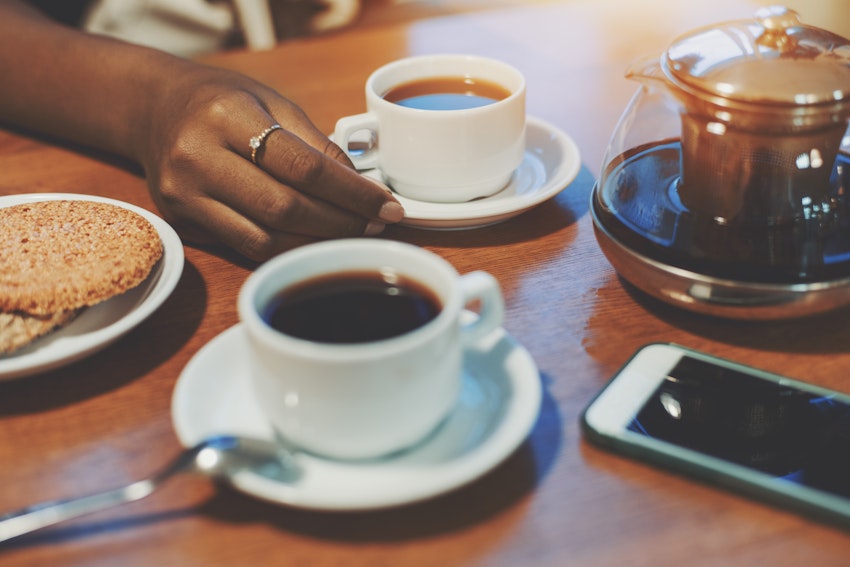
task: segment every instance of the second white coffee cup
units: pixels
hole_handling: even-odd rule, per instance
[[[365,90],[367,113],[341,118],[336,125],[333,139],[347,153],[358,169],[379,168],[386,182],[400,195],[421,201],[440,202],[463,202],[493,194],[504,188],[523,159],[525,148],[525,79],[517,69],[504,62],[474,55],[440,54],[406,58],[392,62],[374,71],[367,80]],[[470,108],[434,109],[430,107],[411,107],[388,99],[386,94],[408,84],[425,95],[440,90],[439,84],[453,83],[468,83],[471,94],[479,85],[495,87],[500,93],[487,104]],[[369,148],[362,152],[350,150],[350,141],[361,138],[370,139]]]
[[[382,456],[414,445],[434,430],[455,406],[461,385],[463,350],[500,325],[504,314],[503,300],[496,280],[484,271],[461,275],[440,256],[410,244],[374,239],[343,239],[308,245],[283,254],[260,266],[247,280],[239,294],[238,309],[248,337],[251,356],[251,378],[257,402],[278,433],[289,442],[305,450],[333,458],[360,459]],[[309,296],[313,290],[339,279],[344,292],[346,277],[374,273],[387,282],[412,282],[434,300],[436,315],[425,323],[404,333],[383,339],[335,343],[297,337],[273,327],[274,318],[269,311],[290,293]],[[478,304],[479,316],[468,323],[462,319],[463,309],[471,303]],[[307,318],[304,324],[322,335],[325,322]],[[374,311],[366,315],[380,319],[382,313]]]

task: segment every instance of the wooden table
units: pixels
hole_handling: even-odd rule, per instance
[[[542,413],[528,441],[501,465],[474,484],[424,503],[376,512],[338,514],[296,510],[263,502],[195,477],[179,478],[148,499],[71,522],[0,547],[2,565],[177,566],[248,565],[695,565],[846,565],[850,559],[850,537],[840,530],[598,450],[580,439],[579,412],[635,349],[650,341],[672,341],[844,391],[850,391],[850,317],[846,311],[801,321],[760,324],[711,319],[680,311],[636,292],[617,277],[596,245],[587,211],[589,193],[600,166],[607,140],[636,86],[623,78],[623,70],[636,55],[659,53],[673,36],[698,25],[751,15],[751,3],[724,0],[684,3],[591,0],[534,4],[354,30],[290,42],[266,53],[231,52],[209,58],[210,63],[241,70],[270,84],[301,105],[327,133],[338,117],[364,110],[362,86],[370,70],[404,55],[448,51],[482,53],[512,62],[527,74],[529,113],[559,126],[577,141],[585,164],[577,179],[557,197],[505,224],[471,231],[438,232],[392,227],[384,236],[421,245],[444,256],[462,272],[483,268],[499,278],[507,301],[506,330],[527,347],[538,364],[545,391]],[[180,449],[171,422],[170,404],[174,383],[192,356],[211,339],[236,323],[235,296],[252,267],[225,253],[186,247],[186,268],[175,292],[156,313],[119,342],[90,358],[42,375],[0,384],[0,510],[119,485],[153,473]],[[0,132],[0,194],[64,191],[111,196],[154,210],[143,180],[133,168],[92,153],[11,132]]]

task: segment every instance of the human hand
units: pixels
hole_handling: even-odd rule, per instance
[[[161,213],[189,240],[201,243],[219,242],[254,260],[264,260],[284,250],[320,239],[378,234],[386,224],[402,220],[403,208],[384,187],[358,174],[343,151],[318,130],[300,108],[271,89],[240,74],[189,63],[187,68],[151,97],[148,112],[150,118],[137,144],[138,158],[145,168],[151,193]],[[252,163],[249,140],[275,123],[283,127],[270,133],[256,155],[258,164]]]

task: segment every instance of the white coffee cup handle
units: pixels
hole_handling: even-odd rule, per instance
[[[371,147],[362,153],[350,153],[349,146],[352,137],[356,132],[368,131],[372,142],[377,139],[377,121],[374,113],[369,112],[361,114],[344,117],[338,120],[335,126],[334,137],[334,142],[342,148],[352,161],[357,170],[371,169],[377,167],[378,163],[377,147]]]
[[[475,301],[479,301],[478,317],[472,321],[464,324],[461,329],[461,340],[464,346],[470,346],[500,326],[504,318],[504,302],[498,282],[491,274],[481,271],[474,271],[461,276],[459,280],[462,296],[466,305]]]

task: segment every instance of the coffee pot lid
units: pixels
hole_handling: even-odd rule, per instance
[[[668,48],[661,61],[664,72],[674,83],[701,98],[719,98],[748,103],[763,103],[800,106],[840,102],[850,98],[850,41],[829,31],[801,24],[798,14],[784,7],[774,6],[757,10],[754,19],[735,21],[700,29],[680,37]]]

